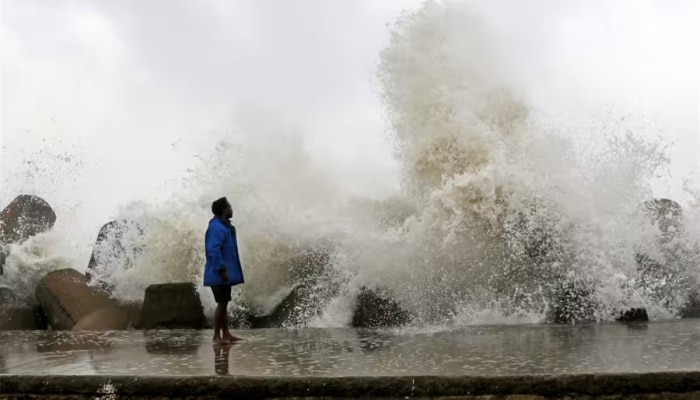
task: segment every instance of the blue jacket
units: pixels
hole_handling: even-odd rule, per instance
[[[228,221],[215,217],[210,220],[205,236],[206,261],[203,282],[203,286],[232,285],[236,285],[244,282],[242,270],[239,255],[235,228]],[[223,281],[218,272],[221,267],[226,268],[229,278],[228,282]]]

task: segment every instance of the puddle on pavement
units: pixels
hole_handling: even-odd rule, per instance
[[[0,332],[0,374],[190,375],[313,376],[464,375],[497,375],[700,370],[700,319],[632,325],[612,324],[573,326],[530,325],[469,327],[437,332],[410,330],[371,331],[349,329],[281,329],[236,331],[245,341],[229,346],[212,346],[211,331],[132,331],[106,332],[12,331]]]

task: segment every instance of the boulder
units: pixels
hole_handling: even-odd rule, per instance
[[[56,220],[56,214],[45,200],[36,196],[23,194],[17,197],[4,209],[0,213],[0,242],[9,243],[23,242],[30,237],[47,231],[53,228]]]
[[[125,220],[115,220],[104,225],[99,231],[87,269],[85,274],[90,284],[96,284],[101,288],[110,291],[113,289],[113,285],[108,281],[112,271],[128,269],[132,265],[134,257],[141,251],[141,247],[137,240],[143,235],[143,230],[137,223]]]
[[[0,303],[0,331],[5,330],[43,330],[47,328],[47,322],[46,317],[40,308],[36,306],[15,306],[1,305]]]
[[[402,308],[397,302],[386,295],[381,294],[376,290],[370,289],[366,287],[362,287],[358,295],[352,319],[352,326],[358,328],[373,328],[392,327],[405,325],[411,322],[412,318],[411,314]]]
[[[1,242],[0,245],[0,275],[3,275],[4,271],[4,267],[8,254],[9,256],[9,251]]]
[[[321,315],[328,303],[340,293],[342,278],[332,266],[331,258],[334,248],[332,243],[321,241],[311,244],[307,244],[288,248],[288,253],[281,268],[288,272],[289,279],[285,284],[286,288],[280,289],[281,296],[277,297],[276,305],[270,309],[251,313],[249,309],[237,310],[236,315],[236,322],[240,327],[261,328],[276,328],[288,326],[303,326],[315,318]]]
[[[277,304],[270,312],[264,315],[253,315],[248,312],[242,311],[238,311],[235,315],[238,319],[239,327],[248,327],[253,329],[266,328],[279,328],[293,326],[302,326],[316,316],[320,315],[323,310],[323,306],[327,303],[327,298],[324,293],[320,293],[309,286],[302,284],[296,286],[283,297],[282,301]]]
[[[696,290],[691,293],[687,302],[682,308],[679,313],[681,318],[700,318],[700,290]]]
[[[249,316],[249,326],[254,329],[265,328],[278,328],[296,324],[302,307],[299,306],[307,296],[306,295],[307,289],[303,286],[297,286],[290,291],[284,298],[269,314],[261,316]]]
[[[72,330],[77,331],[89,330],[93,331],[112,330],[125,330],[129,328],[134,320],[127,310],[121,307],[106,307],[95,311],[83,318],[74,325]]]
[[[73,269],[64,269],[51,272],[41,279],[36,289],[36,297],[41,307],[44,311],[52,328],[56,330],[70,330],[79,321],[98,310],[115,306],[115,302],[104,292],[89,286],[84,275]]]
[[[0,287],[0,306],[5,305],[14,305],[17,301],[17,297],[14,292],[10,289],[6,287]]]
[[[617,320],[617,321],[622,322],[645,322],[649,321],[649,318],[646,309],[642,308],[632,308],[621,313]]]
[[[191,283],[175,283],[151,285],[146,290],[140,318],[137,325],[138,329],[203,329],[208,327],[204,314],[202,304],[195,286]]]
[[[142,306],[142,302],[118,302],[117,308],[121,310],[128,318],[130,324],[129,329],[134,328],[139,321],[141,316]]]

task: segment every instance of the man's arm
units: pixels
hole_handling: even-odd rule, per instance
[[[222,228],[216,227],[218,228],[211,228],[207,237],[205,245],[205,250],[207,255],[218,272],[224,281],[228,281],[228,274],[227,274],[223,259],[223,249],[225,238],[225,230]]]

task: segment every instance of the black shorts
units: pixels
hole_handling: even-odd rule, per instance
[[[219,285],[215,286],[210,286],[213,293],[215,300],[216,304],[223,304],[227,303],[231,301],[231,293],[232,285]]]

